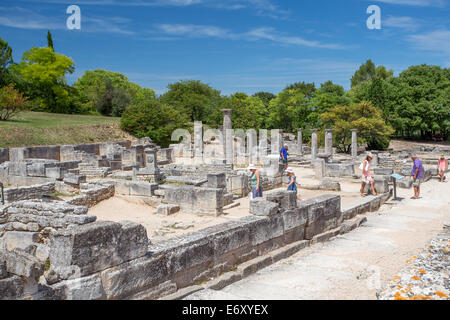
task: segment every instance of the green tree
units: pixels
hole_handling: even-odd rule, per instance
[[[4,87],[0,89],[0,120],[8,120],[15,115],[20,112],[24,111],[28,109],[27,98],[21,93],[15,89],[13,84]]]
[[[393,77],[394,71],[392,70],[388,70],[383,66],[381,65],[375,68],[375,64],[369,58],[364,65],[363,63],[358,70],[354,74],[351,79],[351,87],[354,88],[363,83],[371,80],[376,78],[387,79]]]
[[[103,70],[87,71],[74,83],[74,87],[79,91],[80,99],[84,109],[92,113],[96,111],[104,115],[120,116],[129,104],[137,101],[148,96],[155,98],[155,92],[151,89],[143,89],[138,85],[129,81],[125,75],[115,72]]]
[[[8,68],[13,62],[12,49],[8,44],[7,42],[0,38],[0,86],[3,86],[9,83],[9,75]]]
[[[256,97],[260,99],[268,109],[269,106],[270,104],[270,101],[277,97],[276,96],[276,95],[272,93],[268,92],[260,91],[262,92],[258,92],[254,94],[253,93],[253,97]]]
[[[235,93],[229,97],[228,102],[228,108],[233,109],[233,127],[239,129],[259,129],[264,127],[264,123],[266,118],[268,114],[268,111],[261,99],[257,97],[253,96],[249,97],[246,93]]]
[[[174,83],[168,85],[169,90],[164,94],[160,98],[163,103],[173,106],[178,111],[187,115],[191,121],[203,121],[209,125],[216,125],[218,120],[220,122],[221,115],[220,108],[223,102],[219,91],[214,89],[208,85],[196,80],[185,80]]]
[[[267,123],[269,128],[276,129],[282,129],[287,132],[292,132],[297,128],[304,128],[309,127],[307,119],[311,112],[311,106],[308,99],[305,96],[303,88],[299,87],[288,87],[279,93],[277,97],[270,102],[269,113]]]
[[[186,124],[189,120],[186,115],[177,111],[172,106],[161,103],[159,100],[153,99],[145,99],[138,102],[127,107],[122,116],[121,121],[121,129],[139,138],[147,136],[160,145],[166,147],[171,143],[171,135],[173,131],[179,128],[186,128]]]
[[[381,110],[368,101],[364,101],[360,103],[353,103],[349,105],[331,107],[329,111],[324,113],[320,116],[325,126],[334,129],[334,139],[338,148],[342,151],[349,152],[351,144],[351,129],[358,129],[358,141],[361,143],[367,143],[369,149],[384,149],[388,147],[391,135],[395,132],[392,127],[386,124],[381,115]]]
[[[69,88],[66,83],[66,74],[70,74],[74,72],[74,63],[72,59],[61,54],[55,53],[52,49],[47,47],[39,48],[34,47],[24,53],[21,62],[17,65],[13,66],[14,70],[29,84],[29,89],[27,95],[34,100],[38,110],[62,113],[70,113],[75,111],[71,109],[72,105],[72,99],[69,93]]]
[[[48,29],[47,37],[47,41],[49,49],[50,47],[54,52],[54,48],[52,36],[51,32]]]

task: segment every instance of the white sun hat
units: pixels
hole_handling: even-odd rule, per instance
[[[294,170],[291,168],[287,168],[286,171],[288,173],[294,173]]]
[[[247,169],[248,170],[256,170],[257,168],[252,164],[251,163]]]

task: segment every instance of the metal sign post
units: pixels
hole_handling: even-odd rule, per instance
[[[401,180],[405,178],[404,177],[398,174],[392,174],[391,177],[393,178],[394,190],[394,198],[392,200],[396,201],[400,201],[401,199],[402,198],[397,198],[397,189],[396,191],[397,185],[397,180]]]

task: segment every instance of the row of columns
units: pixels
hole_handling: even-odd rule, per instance
[[[316,160],[318,151],[318,129],[312,129],[311,146],[311,158]],[[332,155],[333,149],[332,150],[333,138],[333,129],[325,129],[325,153]],[[357,152],[358,148],[357,141],[357,129],[351,129],[352,133],[351,154],[353,158],[357,158]],[[298,131],[298,146],[300,150],[300,154],[303,155],[303,138],[302,133],[303,129],[299,128]]]

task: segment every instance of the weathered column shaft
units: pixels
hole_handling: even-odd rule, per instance
[[[356,129],[352,129],[352,138],[351,151],[351,155],[353,158],[357,158],[358,145],[357,142],[357,131]]]
[[[282,131],[279,129],[272,129],[271,132],[271,154],[279,154],[281,150],[282,146]]]
[[[195,121],[194,124],[194,156],[197,160],[198,159],[202,158],[203,154],[203,131],[202,122],[200,121]]]
[[[222,111],[224,115],[223,124],[224,147],[224,151],[225,159],[227,164],[233,164],[233,140],[232,119],[232,110],[230,109],[223,109]]]
[[[318,129],[314,129],[312,130],[311,145],[311,159],[313,160],[317,158],[317,151],[318,137],[317,135]]]
[[[247,151],[249,159],[249,163],[254,165],[257,159],[257,155],[256,140],[257,139],[255,130],[247,130],[246,134],[247,138]]]
[[[326,129],[325,132],[325,153],[328,154],[332,155],[333,151],[333,130],[331,129]]]
[[[299,128],[297,131],[298,131],[298,138],[297,142],[300,154],[301,155],[303,155],[303,144],[302,129]]]

